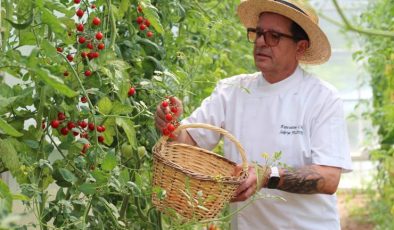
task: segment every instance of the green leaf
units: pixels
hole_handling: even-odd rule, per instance
[[[119,212],[118,210],[114,204],[108,202],[105,198],[101,197],[97,198],[103,203],[107,210],[109,212],[117,219],[118,219],[120,215],[119,216]]]
[[[155,70],[162,71],[166,70],[165,69],[161,63],[159,63],[161,62],[154,57],[152,56],[146,56],[144,60],[144,62],[147,61],[147,62],[151,62],[155,68]]]
[[[1,118],[0,119],[0,130],[4,132],[5,134],[15,137],[19,137],[23,136],[23,134],[17,131],[14,127],[10,125],[5,121]]]
[[[180,83],[177,76],[172,73],[168,71],[165,71],[164,74],[166,77],[170,77],[172,79],[178,84],[180,84]]]
[[[162,64],[161,64],[159,60],[152,56],[146,56],[143,61],[142,64],[142,66],[145,72],[145,77],[147,78],[149,78],[155,73],[153,72],[157,70],[163,72],[165,69]]]
[[[178,4],[176,4],[178,8],[179,16],[180,14],[180,20],[179,18],[178,23],[184,21],[186,17],[186,12],[183,6],[178,2],[176,3]]]
[[[28,146],[33,149],[38,149],[39,147],[39,142],[34,140],[32,140],[26,139],[22,141]]]
[[[14,103],[18,98],[19,97],[13,97],[7,98],[0,96],[0,108],[5,108]]]
[[[69,13],[69,11],[65,5],[60,3],[59,1],[47,0],[46,0],[42,3],[44,3],[45,7],[52,10],[56,10],[57,11],[65,14]]]
[[[38,9],[42,9],[44,6],[44,0],[37,0],[33,2],[35,3],[35,4]]]
[[[121,2],[119,6],[119,10],[118,13],[117,18],[121,18],[120,19],[124,17],[125,14],[129,8],[129,0],[121,0]]]
[[[21,166],[17,153],[14,147],[8,140],[4,140],[0,139],[0,159],[3,163],[5,167],[9,169],[13,176],[17,176],[16,174],[18,173]]]
[[[126,185],[126,184],[130,179],[130,175],[127,169],[125,167],[120,173],[119,177],[119,181],[122,185]]]
[[[6,84],[0,84],[0,96],[3,96],[7,98],[14,96],[12,88]]]
[[[41,47],[45,52],[48,57],[52,57],[57,55],[56,49],[48,40],[44,39],[43,39],[41,43]]]
[[[22,194],[12,194],[13,201],[14,200],[29,201],[30,199],[30,198]]]
[[[142,194],[141,190],[138,185],[131,181],[130,181],[126,183],[128,184],[127,185],[129,189],[130,189],[135,197],[140,197]]]
[[[66,39],[67,35],[66,30],[67,32],[67,26],[60,21],[57,16],[55,16],[53,12],[50,11],[46,8],[42,8],[41,10],[42,16],[41,18],[43,23],[48,25],[56,35],[58,38],[63,39],[63,38]]]
[[[3,87],[0,87],[0,92],[3,93],[4,97],[0,95],[0,109],[5,108],[6,108],[11,105],[15,107],[21,106],[22,107],[29,105],[31,105],[33,100],[32,98],[33,90],[32,88],[27,88],[22,91],[18,92],[16,89],[14,93],[7,92],[7,88]],[[14,95],[19,95],[17,96],[12,96]]]
[[[24,61],[26,60],[26,65],[31,68],[31,72],[34,73],[34,71],[38,64],[40,59],[38,58],[39,56],[39,49],[35,47],[36,48],[33,48],[30,54],[27,58],[27,59],[22,59],[22,61]]]
[[[34,71],[40,79],[57,91],[62,94],[66,96],[71,98],[76,96],[79,94],[78,93],[71,89],[59,78],[51,74],[49,70],[41,68],[33,68],[32,71]]]
[[[12,27],[16,28],[14,29],[22,30],[27,28],[33,21],[34,16],[33,12],[35,11],[31,10],[30,11],[31,13],[29,18],[28,18],[26,22],[22,23],[15,23],[9,19],[6,18],[5,20],[10,23]]]
[[[65,199],[66,195],[64,192],[63,188],[59,188],[59,189],[56,194],[56,200],[60,200]]]
[[[104,172],[99,170],[96,170],[91,173],[92,175],[95,179],[97,184],[100,185],[104,184],[108,182],[109,176],[108,174]]]
[[[112,109],[112,101],[107,97],[105,97],[101,99],[98,103],[98,108],[100,112],[106,115],[110,114]]]
[[[35,45],[36,43],[36,41],[34,33],[29,31],[21,31],[21,35],[19,36],[20,40],[20,46],[31,45]]]
[[[121,100],[122,101],[126,101],[128,97],[128,90],[130,89],[130,85],[126,84],[123,83],[123,85],[122,83],[119,87],[118,85],[119,89],[118,95]]]
[[[164,34],[164,30],[159,18],[157,8],[152,5],[149,0],[144,0],[140,2],[141,7],[142,7],[145,18],[147,18],[151,23],[151,24],[158,33],[163,34]]]
[[[108,153],[105,157],[101,165],[102,169],[108,171],[110,171],[115,168],[117,164],[117,160],[115,154],[111,153]]]
[[[121,104],[120,102],[116,101],[115,103],[114,101],[113,107],[111,113],[115,115],[122,115],[131,113],[133,110],[133,108],[128,105]]]
[[[111,117],[106,119],[103,125],[106,127],[106,131],[103,133],[104,139],[104,143],[107,145],[111,145],[113,142],[114,140],[114,136],[116,135],[115,125],[116,126],[115,122],[115,118]]]
[[[63,179],[68,182],[73,183],[77,181],[78,180],[76,176],[70,171],[69,170],[64,168],[60,168],[59,171],[60,174],[62,178]]]
[[[99,70],[102,74],[103,76],[107,76],[111,78],[113,78],[113,73],[110,71],[111,70],[102,66],[101,67],[100,65]]]
[[[5,211],[10,213],[12,210],[12,201],[13,203],[12,195],[8,186],[3,180],[0,180],[0,204],[4,204],[5,205],[1,205],[0,211],[3,211],[2,208],[5,208]]]
[[[86,195],[91,195],[96,193],[96,190],[97,186],[98,185],[89,183],[85,183],[81,185],[78,188],[78,190],[82,192]]]
[[[153,56],[160,59],[163,57],[164,53],[163,49],[161,48],[155,43],[149,40],[149,39],[142,38],[137,40],[137,43],[141,45],[145,51],[145,53],[149,56]]]
[[[123,118],[116,118],[116,124],[121,127],[122,127],[125,132],[130,144],[133,148],[136,148],[137,146],[136,134],[135,132],[134,123],[132,120]]]

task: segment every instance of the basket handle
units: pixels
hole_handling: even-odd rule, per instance
[[[174,133],[178,132],[183,129],[194,128],[203,128],[220,133],[221,134],[233,142],[238,150],[241,156],[242,160],[242,165],[244,172],[248,172],[248,164],[246,154],[244,149],[239,141],[229,132],[219,127],[208,124],[200,123],[189,123],[191,124],[186,124],[178,126]],[[162,143],[166,142],[169,137],[169,136],[162,135],[160,142]]]

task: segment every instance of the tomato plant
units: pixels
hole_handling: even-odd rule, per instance
[[[372,200],[371,205],[373,211],[369,213],[379,229],[392,229],[394,226],[393,218],[394,218],[394,172],[393,168],[394,164],[394,75],[394,36],[364,36],[364,44],[362,49],[353,56],[360,60],[366,60],[366,66],[371,75],[370,84],[373,91],[373,102],[372,104],[373,110],[368,114],[374,124],[378,129],[380,147],[372,152],[371,157],[378,162],[378,172],[375,177],[373,190],[371,193]],[[368,27],[375,28],[389,32],[394,30],[394,21],[388,18],[393,18],[394,6],[394,2],[389,0],[374,1],[369,7],[368,11],[364,12],[361,19]]]
[[[136,229],[160,229],[171,224],[171,219],[162,217],[151,205],[152,147],[162,133],[155,130],[153,123],[153,112],[157,105],[173,94],[184,100],[186,114],[198,104],[212,89],[216,80],[253,69],[251,47],[244,39],[244,30],[236,17],[227,17],[228,12],[235,12],[237,1],[210,2],[184,1],[114,0],[110,1],[66,0],[15,1],[1,0],[0,106],[0,171],[7,170],[17,179],[22,195],[14,195],[4,183],[0,183],[0,197],[6,197],[7,205],[0,208],[0,222],[7,215],[12,215],[12,199],[20,199],[24,201],[29,212],[33,212],[37,218],[35,224],[41,229],[46,229],[48,225],[58,228],[77,229],[91,228]],[[171,133],[175,129],[173,117],[169,113],[167,130]],[[55,194],[51,194],[48,188],[52,184],[56,184]],[[170,107],[173,114],[178,112],[176,107]],[[244,63],[241,67],[232,63]]]

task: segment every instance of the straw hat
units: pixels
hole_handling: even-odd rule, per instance
[[[327,61],[331,55],[331,49],[330,44],[325,34],[318,25],[318,18],[313,9],[300,1],[292,0],[242,0],[237,10],[238,15],[243,25],[247,28],[255,28],[258,22],[259,16],[262,12],[270,12],[282,15],[292,20],[302,27],[308,36],[310,41],[310,45],[303,56],[300,60],[300,63],[309,64],[321,64]]]

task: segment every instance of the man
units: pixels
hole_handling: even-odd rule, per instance
[[[301,69],[299,64],[322,64],[330,58],[330,45],[325,34],[318,26],[317,17],[313,11],[298,2],[277,0],[249,0],[240,2],[238,14],[248,33],[248,39],[254,43],[254,57],[256,66],[261,72],[231,77],[220,81],[211,95],[202,102],[201,106],[181,123],[207,123],[224,128],[234,135],[245,149],[249,160],[264,164],[261,153],[283,152],[280,161],[291,168],[270,167],[265,177],[257,181],[255,169],[250,166],[248,179],[238,188],[232,205],[234,209],[243,205],[242,201],[247,200],[256,192],[282,197],[285,201],[274,199],[261,199],[255,201],[235,217],[232,222],[232,229],[298,229],[325,230],[340,229],[335,193],[337,189],[341,172],[351,171],[351,163],[347,139],[347,134],[342,103],[337,92],[329,85]],[[176,140],[211,150],[221,138],[218,134],[202,129],[190,129],[179,134]],[[234,161],[240,163],[240,158],[234,146],[225,139],[224,148],[225,156]],[[168,109],[158,106],[156,114],[156,126],[160,129],[165,127],[165,115]],[[180,107],[182,102],[176,101]],[[261,184],[263,188],[257,187]]]

